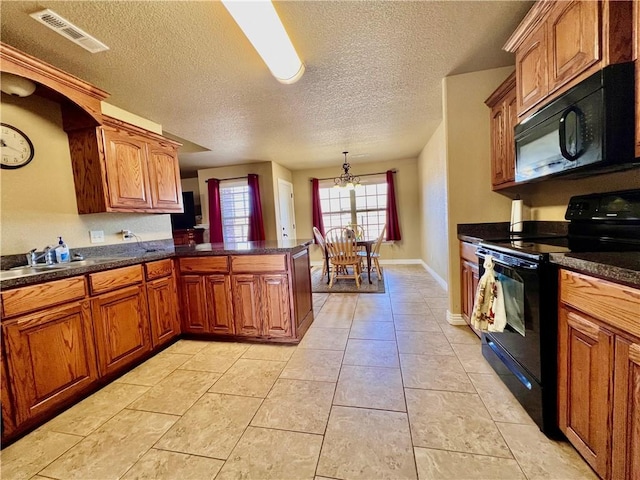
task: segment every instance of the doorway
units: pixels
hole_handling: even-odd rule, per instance
[[[291,183],[285,180],[279,178],[278,182],[279,226],[280,230],[278,238],[281,240],[296,240],[295,219],[293,193],[293,187]]]

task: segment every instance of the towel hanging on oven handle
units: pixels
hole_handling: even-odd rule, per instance
[[[504,296],[501,284],[496,278],[495,274],[493,256],[486,254],[484,260],[484,273],[480,279],[478,285],[476,292],[474,306],[471,318],[471,325],[475,328],[481,331],[496,332],[502,332],[507,324]]]

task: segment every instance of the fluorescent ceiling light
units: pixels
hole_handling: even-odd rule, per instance
[[[238,0],[222,0],[223,4],[237,23],[263,60],[275,78],[280,82],[290,84],[296,82],[304,74],[304,67],[293,46],[270,0],[258,0],[254,1]]]

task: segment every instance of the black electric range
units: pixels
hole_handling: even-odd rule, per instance
[[[559,436],[556,411],[557,384],[557,312],[558,298],[557,267],[549,262],[549,253],[617,252],[640,252],[640,189],[615,192],[572,197],[565,213],[565,219],[570,221],[567,236],[544,235],[528,236],[519,234],[510,238],[481,242],[477,251],[480,263],[480,274],[484,274],[483,261],[489,254],[493,259],[495,273],[504,293],[507,322],[504,332],[482,332],[482,350],[485,357],[544,433],[550,436]]]

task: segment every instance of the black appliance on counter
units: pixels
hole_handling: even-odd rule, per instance
[[[593,170],[614,170],[633,166],[636,161],[634,151],[635,119],[634,106],[635,91],[634,66],[631,62],[608,66],[589,77],[519,124],[515,128],[516,167],[515,178],[518,182],[538,179],[552,175],[589,172]]]
[[[640,190],[622,191],[571,197],[564,219],[570,220],[567,237],[538,235],[534,238],[519,236],[503,240],[481,242],[477,252],[480,264],[480,276],[484,273],[483,263],[486,255],[493,256],[495,273],[504,293],[507,325],[502,333],[482,332],[482,354],[544,433],[552,437],[560,435],[557,420],[557,322],[558,296],[557,267],[549,261],[549,254],[604,251],[613,252],[629,251],[640,252]]]
[[[172,231],[173,230],[192,229],[196,223],[196,213],[194,193],[194,191],[182,192],[183,204],[184,213],[171,214]]]

